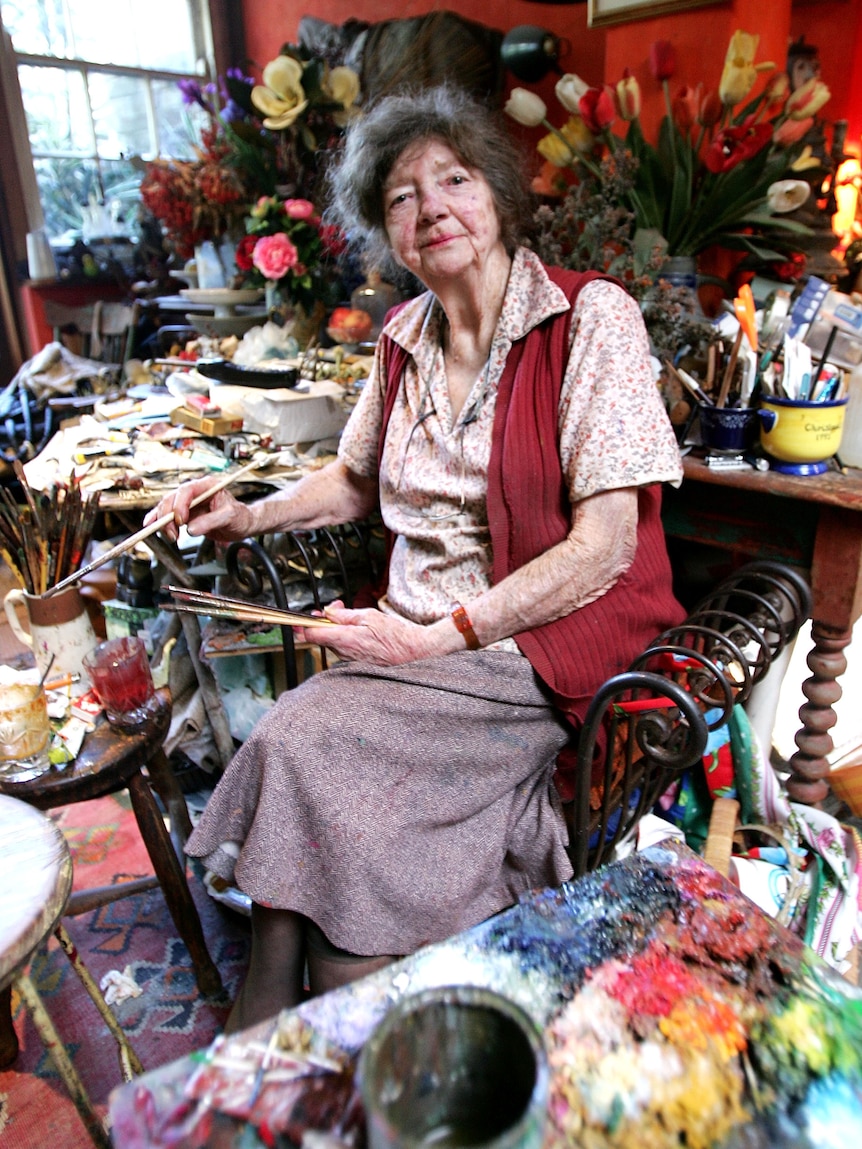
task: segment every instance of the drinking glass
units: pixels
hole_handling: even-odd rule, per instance
[[[17,684],[0,687],[0,777],[5,781],[25,781],[39,776],[49,769],[48,749],[51,733],[44,691],[37,684]]]
[[[122,732],[131,733],[141,729],[154,715],[158,707],[146,649],[142,640],[136,636],[121,636],[102,643],[84,657],[83,662],[97,697],[104,709],[108,721]]]

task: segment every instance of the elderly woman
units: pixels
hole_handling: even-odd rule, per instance
[[[360,519],[379,506],[391,540],[387,576],[375,607],[325,609],[335,626],[308,633],[342,661],[282,697],[235,756],[186,848],[253,899],[253,958],[229,1025],[244,1026],[299,1000],[306,957],[313,991],[331,987],[471,925],[514,902],[523,891],[571,877],[564,820],[554,780],[555,762],[594,689],[682,613],[673,597],[659,514],[660,483],[682,477],[676,443],[652,379],[646,334],[637,305],[608,278],[550,270],[519,242],[530,219],[523,160],[496,116],[461,93],[446,88],[385,98],[351,127],[333,180],[335,216],[378,259],[384,249],[428,289],[391,315],[378,346],[374,370],[341,438],[337,461],[283,492],[246,507],[224,491],[190,510],[204,483],[187,483],[152,512],[221,540]]]

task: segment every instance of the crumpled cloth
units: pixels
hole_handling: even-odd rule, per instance
[[[21,387],[25,388],[38,399],[55,395],[72,395],[76,393],[76,385],[80,380],[89,379],[94,382],[94,390],[99,390],[98,383],[102,379],[106,386],[117,374],[117,365],[100,362],[75,355],[61,343],[53,342],[48,344],[33,357],[22,365],[4,392],[4,396],[14,394]]]
[[[136,982],[132,974],[131,966],[127,965],[123,971],[111,970],[103,976],[99,984],[104,995],[106,1004],[110,1006],[119,1003],[132,997],[137,997],[141,995],[142,989]]]

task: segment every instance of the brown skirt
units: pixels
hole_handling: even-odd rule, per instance
[[[528,661],[517,653],[465,652],[394,667],[342,662],[282,696],[233,758],[189,840],[186,851],[261,904],[296,911],[313,919],[335,945],[361,955],[406,954],[475,924],[507,906],[532,887],[554,885],[571,876],[562,811],[552,783],[555,756],[568,739],[568,728],[547,698]]]

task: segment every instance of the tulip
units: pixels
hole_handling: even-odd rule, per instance
[[[702,82],[693,87],[687,85],[679,90],[672,102],[672,112],[674,121],[681,134],[685,135],[697,120],[702,101]]]
[[[717,91],[711,90],[704,96],[697,114],[697,121],[703,127],[708,129],[715,126],[721,118],[723,106]]]
[[[792,120],[799,120],[814,116],[831,97],[831,92],[823,81],[816,77],[813,77],[789,95],[784,109]]]
[[[814,124],[814,117],[809,117],[805,119],[787,119],[776,128],[773,134],[773,142],[779,147],[789,147],[796,143],[803,138]]]
[[[790,88],[790,83],[789,78],[786,72],[781,72],[775,74],[769,78],[764,90],[764,95],[769,106],[783,105],[787,98]]]
[[[555,93],[560,103],[569,112],[576,115],[579,111],[579,101],[591,86],[575,74],[567,73],[558,80],[555,86]]]
[[[742,101],[748,94],[753,86],[758,72],[775,68],[772,62],[754,65],[754,59],[759,41],[759,35],[746,33],[738,30],[731,37],[719,86],[719,96],[723,104],[732,106]]]
[[[504,112],[517,122],[528,127],[534,127],[540,125],[547,117],[547,107],[543,100],[536,94],[524,88],[517,87],[512,89],[510,96],[504,107]]]
[[[591,88],[582,96],[579,106],[580,113],[589,131],[595,134],[599,134],[611,126],[614,121],[616,113],[613,97],[613,90],[607,85],[601,88]]]
[[[552,198],[557,198],[565,192],[567,186],[565,181],[558,173],[559,166],[547,160],[542,166],[538,174],[531,182],[531,188],[536,195]]]
[[[673,77],[676,67],[676,60],[675,51],[672,44],[666,40],[657,40],[652,43],[649,53],[649,64],[652,75],[658,82],[663,82]]]
[[[281,55],[267,64],[263,72],[263,85],[255,85],[252,90],[251,99],[253,104],[264,116],[263,125],[273,131],[291,126],[309,105],[302,86],[303,65],[291,56]]]
[[[581,116],[572,116],[560,130],[548,134],[538,142],[537,149],[544,159],[559,168],[570,165],[575,153],[587,154],[594,145],[594,138]]]
[[[767,202],[770,212],[777,214],[793,211],[805,203],[809,197],[811,189],[809,184],[802,180],[787,179],[778,181],[770,185],[767,191]]]
[[[708,170],[716,174],[727,172],[759,152],[771,141],[772,129],[769,124],[755,123],[753,117],[749,117],[741,125],[725,129],[717,134],[704,156],[704,163]]]
[[[616,91],[618,106],[621,118],[626,121],[632,121],[640,115],[641,107],[641,92],[637,79],[626,71],[622,79],[617,83]]]
[[[806,145],[802,152],[790,166],[790,170],[796,172],[801,172],[815,168],[822,167],[822,162],[818,157],[814,155],[810,145]]]

